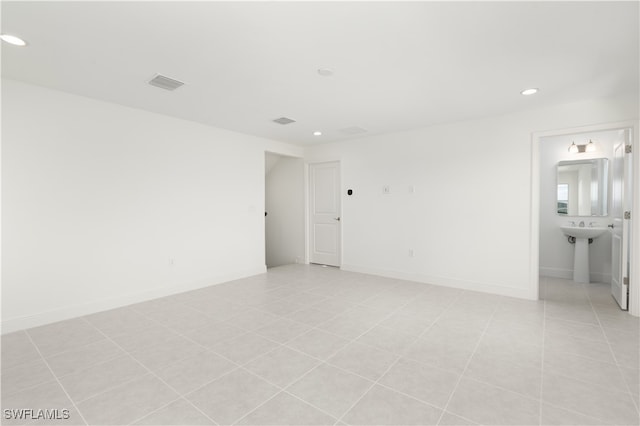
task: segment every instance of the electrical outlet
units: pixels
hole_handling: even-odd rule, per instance
[[[384,185],[386,186],[383,186],[382,190],[383,194],[390,194],[390,187],[388,185]]]

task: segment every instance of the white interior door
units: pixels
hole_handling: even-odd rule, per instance
[[[309,193],[310,229],[309,235],[310,243],[309,262],[314,263],[335,266],[341,266],[341,226],[340,217],[341,213],[340,198],[340,162],[328,162],[326,163],[309,164],[309,177],[310,189]]]
[[[625,141],[615,146],[612,170],[612,218],[613,222],[610,226],[612,227],[612,277],[611,288],[612,294],[622,309],[628,309],[628,286],[625,282],[625,277],[628,277],[628,245],[626,240],[628,235],[627,222],[624,218],[625,202],[626,195],[632,195],[627,189],[625,183],[629,181],[624,178],[630,171],[630,155],[625,155]]]

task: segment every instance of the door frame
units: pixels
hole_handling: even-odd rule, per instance
[[[531,195],[530,224],[530,265],[529,298],[539,300],[539,255],[540,239],[539,235],[540,223],[540,147],[542,138],[553,136],[560,136],[580,133],[612,130],[631,129],[632,133],[631,142],[632,148],[632,175],[631,180],[634,193],[638,194],[640,187],[640,148],[639,139],[640,121],[636,120],[625,121],[554,130],[531,132],[531,172],[530,191]],[[640,316],[640,263],[632,261],[630,271],[629,302],[629,313],[634,316]],[[637,219],[640,215],[640,196],[634,196],[632,202],[632,220],[635,219],[637,225],[631,227],[631,250],[636,259],[640,253],[640,223]]]
[[[311,240],[310,235],[311,231],[310,208],[311,204],[310,193],[310,165],[336,162],[338,164],[340,180],[339,184],[340,198],[340,217],[343,218],[343,209],[344,203],[342,197],[342,182],[343,172],[342,161],[339,159],[324,159],[321,161],[305,161],[304,167],[305,203],[305,264],[310,264]],[[343,264],[343,233],[343,219],[340,223],[341,228],[340,232],[339,251],[339,258],[340,266],[337,268],[341,269]]]

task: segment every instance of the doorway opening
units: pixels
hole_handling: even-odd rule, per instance
[[[305,193],[304,162],[302,158],[292,157],[265,151],[265,263],[268,268],[297,263],[305,263]]]
[[[533,298],[542,297],[540,281],[545,281],[549,285],[554,279],[580,283],[599,283],[601,289],[610,290],[610,295],[622,309],[638,316],[640,312],[640,300],[636,277],[640,266],[634,260],[633,253],[638,253],[638,229],[633,229],[630,213],[639,200],[634,199],[632,189],[637,180],[633,175],[632,165],[634,156],[632,146],[637,135],[637,123],[629,122],[533,134],[532,148],[532,261],[531,265]],[[577,151],[573,144],[586,147]]]

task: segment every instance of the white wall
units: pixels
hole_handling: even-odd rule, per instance
[[[218,129],[182,120],[3,79],[2,92],[2,229],[2,331],[6,332],[219,282],[264,271],[264,150],[292,155],[302,155],[301,149],[277,142]]]
[[[273,165],[266,175],[265,208],[269,215],[265,218],[266,236],[266,261],[267,267],[271,267],[295,263],[303,263],[305,258],[305,222],[304,218],[305,210],[304,163],[303,158],[294,158],[281,156]]]
[[[587,224],[593,222],[604,227],[612,222],[610,216],[600,217],[584,217],[561,215],[556,214],[556,165],[560,161],[578,160],[596,158],[609,158],[608,170],[609,174],[607,194],[611,194],[612,183],[611,178],[611,173],[614,144],[624,141],[624,136],[621,131],[605,131],[600,132],[541,138],[540,152],[540,275],[571,279],[573,274],[574,247],[569,243],[559,227],[573,221],[577,223],[582,220]],[[611,276],[611,239],[610,234],[606,233],[594,240],[590,247],[590,262],[591,280],[598,282],[610,282]],[[575,140],[577,145],[586,143],[591,138],[596,146],[596,151],[574,154],[568,152],[569,145]],[[609,199],[608,212],[610,212],[611,204]],[[569,196],[577,197],[577,193]]]
[[[312,162],[341,160],[343,195],[349,187],[355,191],[352,197],[343,196],[343,268],[520,297],[535,298],[530,286],[532,171],[532,132],[581,126],[590,124],[638,118],[637,97],[587,101],[496,117],[437,126],[395,134],[366,137],[349,142],[327,144],[306,149],[306,160]],[[383,185],[391,186],[391,194],[383,195]],[[414,249],[415,257],[409,257],[409,249]]]

